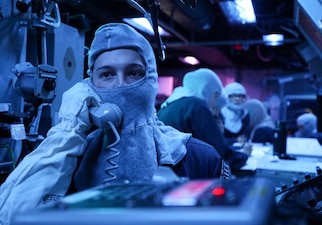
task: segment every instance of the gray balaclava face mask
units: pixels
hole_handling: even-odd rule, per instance
[[[185,144],[191,135],[185,134],[165,125],[157,120],[155,113],[155,101],[158,85],[155,56],[152,48],[149,42],[133,28],[125,24],[113,23],[101,26],[97,31],[88,55],[89,59],[88,64],[89,67],[88,74],[92,76],[93,65],[97,57],[103,52],[118,49],[132,49],[137,51],[141,55],[144,60],[146,68],[146,73],[144,77],[138,81],[134,83],[114,88],[98,88],[94,86],[90,78],[83,80],[96,91],[103,101],[113,103],[119,106],[123,113],[123,119],[122,123],[118,129],[120,136],[120,142],[114,147],[121,153],[112,160],[118,165],[112,172],[117,176],[113,182],[139,182],[151,180],[156,167],[161,164],[175,164],[182,159],[186,152]],[[78,189],[83,189],[100,184],[108,177],[104,171],[108,167],[107,158],[111,152],[96,146],[103,141],[94,141],[89,146],[79,171],[75,177],[75,182]],[[116,139],[110,131],[108,138],[110,140]]]
[[[127,126],[131,125],[134,119],[138,123],[138,116],[143,112],[146,114],[151,115],[155,113],[155,109],[154,104],[157,93],[158,86],[155,56],[152,48],[149,42],[133,28],[125,24],[111,23],[102,26],[97,30],[88,55],[88,74],[92,77],[93,66],[96,59],[99,55],[106,51],[109,51],[117,49],[132,49],[137,51],[141,55],[144,60],[146,68],[146,73],[144,77],[137,82],[127,85],[114,88],[96,88],[91,81],[89,83],[101,98],[103,102],[109,102],[117,104],[123,112],[124,120],[123,126]]]

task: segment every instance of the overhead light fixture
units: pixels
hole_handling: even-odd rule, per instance
[[[256,23],[256,19],[255,12],[253,7],[252,0],[227,0],[223,1],[219,1],[219,4],[221,8],[226,16],[230,24],[239,24]]]
[[[183,57],[179,57],[179,60],[184,63],[190,65],[199,65],[200,63],[200,61],[196,58],[193,56],[187,56]]]
[[[276,46],[283,45],[284,41],[284,35],[282,34],[278,34],[275,33],[271,34],[266,34],[262,36],[262,39],[265,45],[270,46]]]
[[[153,34],[154,36],[154,32],[150,22],[144,17],[139,17],[135,18],[124,18],[123,21],[142,31],[143,32],[148,34],[152,36]],[[168,32],[160,26],[158,26],[158,31],[161,36],[171,36],[169,32]]]

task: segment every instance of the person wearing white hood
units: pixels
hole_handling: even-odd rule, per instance
[[[206,142],[214,147],[229,164],[232,169],[239,169],[244,165],[248,158],[249,153],[237,152],[229,145],[222,132],[214,116],[213,115],[214,111],[219,111],[223,104],[224,99],[221,95],[222,89],[223,87],[221,81],[215,72],[207,68],[202,68],[186,73],[183,78],[183,85],[175,88],[173,92],[164,103],[162,103],[157,115],[159,119],[167,125],[169,125],[185,133],[190,133],[195,137]]]
[[[224,125],[222,116],[220,112],[222,108],[223,107],[227,104],[228,100],[228,97],[224,88],[222,88],[221,93],[221,94],[210,109],[212,114],[216,121],[222,133],[224,133]]]
[[[243,85],[237,82],[232,82],[225,86],[226,93],[228,97],[228,102],[221,110],[221,114],[224,121],[224,136],[228,139],[231,144],[241,141],[246,141],[238,139],[244,139],[246,130],[249,122],[249,115],[247,111],[243,106],[245,102],[246,98],[246,90]]]
[[[295,133],[295,137],[310,138],[315,138],[317,133],[317,116],[312,113],[307,112],[302,114],[296,118],[297,131]]]
[[[255,143],[260,143],[264,144],[267,143],[271,143],[272,145],[274,138],[274,132],[275,124],[272,118],[268,113],[267,109],[264,104],[263,102],[258,99],[248,99],[244,104],[245,109],[247,110],[249,114],[249,118],[250,118],[246,133],[246,137],[250,142]]]
[[[230,179],[230,169],[228,165],[213,147],[203,142],[162,123],[157,119],[154,106],[158,85],[158,78],[156,62],[153,50],[149,42],[133,28],[128,25],[120,23],[111,23],[101,26],[97,30],[88,55],[88,73],[90,77],[77,83],[63,94],[62,104],[59,112],[60,122],[49,130],[46,137],[36,149],[26,156],[0,187],[0,221],[5,225],[9,224],[10,219],[15,212],[33,209],[44,206],[49,202],[56,201],[67,194],[104,184],[121,183],[137,183],[152,182],[154,173],[160,165],[171,167],[178,176],[194,179],[211,178]],[[89,114],[90,107],[101,105],[108,102],[117,106],[122,115],[122,120],[115,130],[99,128],[88,134],[93,129]]]

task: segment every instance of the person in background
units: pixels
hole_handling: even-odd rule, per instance
[[[39,146],[26,156],[0,187],[0,219],[3,225],[8,225],[11,216],[17,212],[38,208],[57,201],[66,194],[79,191],[101,185],[107,185],[115,183],[133,183],[152,182],[154,172],[161,166],[169,167],[179,176],[194,179],[202,179],[211,178],[230,179],[230,170],[229,166],[212,146],[187,134],[165,125],[157,119],[154,105],[158,86],[158,76],[155,55],[150,43],[132,27],[121,23],[110,23],[98,28],[88,54],[88,72],[89,78],[77,83],[63,94],[62,103],[59,113],[60,122],[49,130],[46,137]],[[100,107],[104,102],[113,105],[120,123],[115,125],[115,129],[105,128],[98,128],[89,134],[92,124],[89,113],[90,107]]]
[[[275,94],[273,94],[269,96],[266,102],[267,110],[269,115],[270,115],[274,122],[276,122],[280,120],[280,112],[281,100],[279,96]]]
[[[222,88],[221,93],[217,100],[210,109],[212,114],[216,121],[218,125],[218,126],[222,133],[224,133],[224,125],[222,115],[220,114],[220,110],[227,104],[228,100],[228,98],[226,92],[224,88]]]
[[[249,115],[246,109],[243,108],[243,105],[246,99],[246,90],[243,85],[237,82],[233,82],[225,86],[225,90],[228,97],[228,102],[221,110],[221,114],[224,121],[224,135],[229,141],[232,144],[236,142],[241,142],[245,141],[245,132],[249,122]]]
[[[190,133],[195,137],[206,142],[215,147],[223,158],[229,163],[232,169],[238,169],[244,165],[248,158],[249,153],[237,152],[228,144],[215,119],[212,113],[213,112],[221,108],[223,99],[220,98],[222,89],[222,85],[221,81],[215,72],[207,68],[202,68],[186,73],[183,78],[183,85],[175,88],[173,92],[164,103],[161,104],[161,108],[157,113],[158,118],[167,125],[169,125],[185,133]]]
[[[269,115],[265,106],[260,100],[256,99],[248,99],[244,104],[244,108],[248,111],[250,119],[249,122],[246,133],[246,136],[248,140],[254,143],[273,143],[274,133],[275,124],[273,120],[270,115]]]
[[[315,138],[317,133],[317,116],[312,113],[305,113],[303,114],[302,114],[296,118],[297,130],[295,133],[295,137],[311,138]]]

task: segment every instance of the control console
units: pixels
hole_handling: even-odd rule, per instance
[[[315,214],[317,213],[321,214],[322,210],[322,170],[318,165],[316,168],[316,175],[311,174],[306,172],[302,180],[296,177],[292,177],[292,183],[288,185],[286,182],[281,182],[280,187],[276,190],[275,195],[277,200],[277,204],[282,206],[293,205]]]
[[[149,225],[153,224],[176,225],[182,224],[187,225],[212,225],[216,224],[225,225],[231,224],[232,225],[244,224],[251,225],[261,225],[272,224],[273,213],[275,206],[275,201],[274,197],[275,189],[274,185],[269,180],[262,178],[242,178],[225,181],[215,179],[203,180],[187,180],[175,182],[157,182],[138,184],[122,184],[102,186],[76,193],[65,197],[59,202],[53,206],[37,211],[30,211],[18,214],[12,218],[11,225],[57,225],[73,224],[84,225],[94,224],[97,225],[110,224],[127,225]]]

